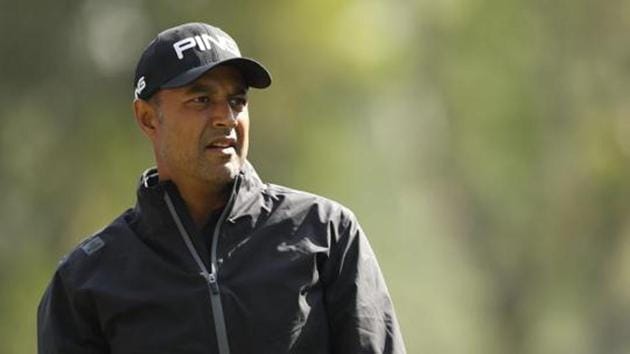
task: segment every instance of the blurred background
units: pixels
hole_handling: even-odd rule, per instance
[[[235,37],[245,55],[260,59],[275,76],[271,89],[251,93],[252,141],[251,160],[264,180],[295,187],[336,199],[356,212],[373,245],[393,296],[409,353],[472,354],[630,353],[630,62],[630,2],[623,0],[524,1],[512,0],[323,0],[315,1],[87,0],[1,0],[0,23],[0,336],[0,353],[35,353],[35,317],[37,304],[60,258],[78,242],[100,228],[135,202],[136,181],[143,170],[153,164],[151,149],[132,119],[133,70],[143,48],[160,30],[183,22],[204,21],[217,25]]]

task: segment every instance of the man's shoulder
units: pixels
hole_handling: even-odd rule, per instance
[[[128,221],[132,214],[132,210],[127,210],[115,219],[108,225],[84,239],[60,260],[58,267],[58,271],[69,276],[75,276],[79,273],[89,272],[98,267],[106,266],[114,255],[125,249],[128,242],[133,240],[133,232],[130,227]]]
[[[348,209],[339,202],[329,198],[313,193],[281,185],[270,183],[267,184],[266,192],[273,197],[291,202],[300,202],[309,205],[315,204],[327,206],[333,208],[337,208]]]
[[[308,212],[315,212],[326,219],[331,218],[346,222],[356,220],[354,213],[350,209],[340,202],[324,196],[309,192],[271,183],[267,183],[266,193],[276,200],[279,206],[286,210],[289,210],[292,214]]]

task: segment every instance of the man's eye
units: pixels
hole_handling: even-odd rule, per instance
[[[198,103],[208,103],[209,101],[209,97],[205,96],[200,96],[192,99],[193,102]]]
[[[243,108],[247,103],[247,99],[244,97],[233,97],[229,99],[229,103],[230,105],[233,109],[242,110]]]

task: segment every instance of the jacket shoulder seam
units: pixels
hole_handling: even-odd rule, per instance
[[[60,261],[58,267],[59,271],[67,271],[79,265],[88,259],[99,256],[102,252],[107,252],[107,248],[111,247],[111,243],[115,241],[116,237],[115,236],[120,234],[123,228],[129,228],[129,226],[124,218],[126,213],[123,213],[108,225],[95,232],[89,236],[84,238],[65,255]]]

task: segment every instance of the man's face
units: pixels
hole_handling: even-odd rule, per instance
[[[161,177],[165,176],[179,183],[191,181],[213,184],[220,187],[232,181],[238,173],[246,158],[248,150],[248,140],[249,120],[247,106],[247,86],[238,70],[229,66],[219,66],[209,71],[191,84],[180,88],[160,90],[157,94],[155,105],[158,116],[158,123],[153,141]]]

